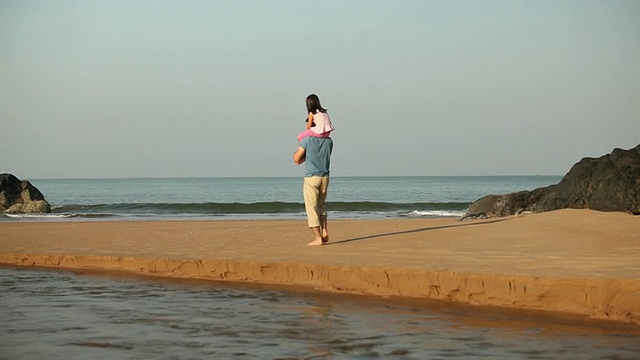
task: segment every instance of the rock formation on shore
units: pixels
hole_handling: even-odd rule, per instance
[[[629,150],[615,149],[609,154],[596,158],[584,158],[574,165],[558,184],[532,190],[500,195],[488,195],[474,202],[470,205],[462,219],[472,219],[508,216],[528,212],[536,213],[567,208],[628,212],[640,216],[640,144],[634,148]]]
[[[28,181],[22,181],[11,174],[4,173],[0,175],[0,211],[7,213],[50,213],[51,209],[50,205],[45,199],[42,193]]]

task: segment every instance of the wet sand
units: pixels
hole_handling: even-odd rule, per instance
[[[621,213],[604,213],[586,210],[561,210],[548,213],[479,221],[460,221],[452,219],[374,220],[330,220],[331,241],[328,245],[317,247],[304,245],[312,239],[305,221],[230,221],[40,222],[0,222],[0,264],[83,270],[114,271],[165,277],[235,281],[298,286],[333,292],[431,299],[479,305],[551,311],[619,321],[640,325],[640,217]]]

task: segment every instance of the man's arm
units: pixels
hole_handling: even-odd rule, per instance
[[[293,155],[293,160],[295,164],[299,165],[305,162],[305,150],[303,147],[299,146]]]

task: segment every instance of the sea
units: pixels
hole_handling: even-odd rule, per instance
[[[444,302],[334,294],[272,286],[209,281],[181,280],[0,266],[0,359],[394,359],[640,359],[640,329],[629,325],[544,315],[533,312],[467,307]],[[304,219],[301,178],[170,178],[166,179],[27,179],[43,193],[53,208],[52,214],[24,216],[1,215],[0,222],[43,222],[185,220]],[[331,179],[328,202],[329,217],[339,219],[376,219],[460,217],[471,202],[483,196],[538,188],[559,182],[561,176],[457,176],[453,177],[335,177]]]
[[[52,213],[31,215],[1,215],[0,221],[32,220],[43,221],[94,220],[214,220],[301,219],[305,217],[302,195],[302,179],[298,177],[248,177],[242,178],[146,178],[124,179],[27,179],[42,192],[52,207]],[[330,181],[327,207],[329,219],[379,219],[402,218],[461,217],[471,202],[490,194],[501,194],[538,188],[558,183],[562,176],[435,176],[431,177],[332,177]]]

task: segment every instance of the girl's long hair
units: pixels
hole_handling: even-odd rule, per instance
[[[319,97],[315,94],[310,94],[306,99],[306,104],[308,112],[314,114],[319,111],[319,112],[326,113],[327,110],[322,107],[320,101]]]

